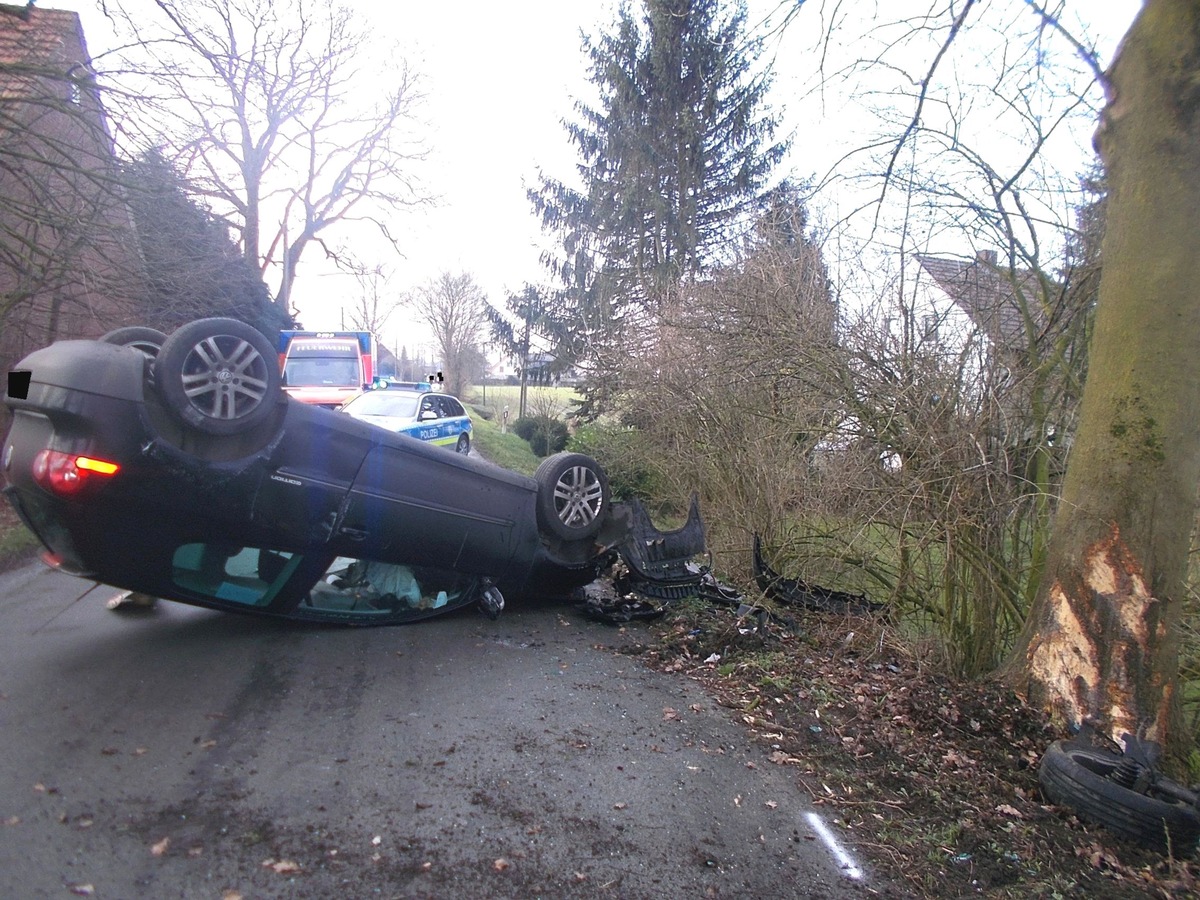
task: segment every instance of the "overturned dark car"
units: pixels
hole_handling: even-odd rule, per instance
[[[612,503],[606,475],[596,461],[582,454],[561,453],[546,459],[532,478],[331,411],[291,401],[284,394],[274,347],[256,329],[232,319],[204,319],[187,324],[168,336],[142,328],[123,328],[97,341],[62,341],[28,355],[9,375],[5,399],[14,419],[0,455],[6,497],[46,548],[43,560],[65,571],[132,591],[209,608],[346,624],[394,624],[416,620],[476,602],[493,617],[504,605],[504,596],[562,596],[594,580],[626,548],[642,560],[668,546],[673,558],[656,560],[663,577],[674,577],[686,559],[703,551],[703,529],[696,521],[680,533],[658,534],[634,508]]]

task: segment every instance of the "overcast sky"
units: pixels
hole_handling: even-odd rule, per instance
[[[535,182],[539,167],[557,176],[568,176],[575,159],[560,123],[572,115],[573,99],[589,95],[579,30],[593,34],[614,19],[614,0],[460,0],[456,2],[346,0],[373,23],[382,38],[398,40],[422,79],[430,156],[425,172],[427,187],[442,199],[439,207],[395,220],[404,258],[380,255],[380,260],[395,269],[391,288],[401,292],[447,271],[471,273],[496,306],[525,283],[546,280],[538,259],[543,240],[524,193]],[[774,49],[780,69],[771,103],[784,109],[788,130],[797,129],[797,117],[808,116],[789,166],[802,176],[818,173],[822,165],[837,155],[840,110],[823,107],[824,120],[814,124],[811,104],[795,101],[809,78],[790,61],[811,52],[812,40],[794,26]],[[341,323],[340,298],[357,290],[353,279],[334,275],[316,259],[315,246],[302,264],[294,294],[306,328],[337,328]],[[1135,0],[1074,0],[1073,5],[1098,19],[1094,27],[1106,63],[1140,4]],[[94,56],[104,48],[108,30],[90,0],[42,0],[38,6],[80,10],[90,51]],[[384,336],[389,346],[419,344],[425,339],[397,316],[398,330]],[[751,0],[751,24],[780,6],[772,0]],[[886,15],[891,2],[855,1],[865,8]]]

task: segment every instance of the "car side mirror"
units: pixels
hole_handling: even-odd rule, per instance
[[[426,409],[421,411],[418,417],[418,421],[426,421],[438,418],[437,412],[431,409]]]

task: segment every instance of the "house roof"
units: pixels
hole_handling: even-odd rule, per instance
[[[23,99],[46,94],[45,79],[61,80],[62,87],[53,92],[66,99],[84,83],[90,83],[92,74],[79,15],[73,11],[37,8],[30,5],[0,4],[0,95],[10,99]],[[67,77],[76,82],[75,88],[68,86]],[[43,87],[34,87],[41,80]]]
[[[0,65],[39,64],[59,63],[64,70],[77,63],[87,63],[86,59],[79,59],[80,50],[86,51],[79,15],[73,11],[37,8],[30,5],[0,4]]]
[[[1020,350],[1028,344],[1024,319],[1027,311],[1039,322],[1044,318],[1038,298],[1039,284],[1035,274],[1026,270],[1012,270],[998,265],[996,250],[979,251],[974,259],[936,257],[920,254],[915,255],[920,264],[952,301],[961,308],[992,343],[1006,348]]]

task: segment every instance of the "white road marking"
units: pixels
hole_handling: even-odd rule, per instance
[[[842,867],[845,876],[853,880],[861,880],[865,874],[861,868],[841,845],[833,833],[819,815],[814,812],[804,814],[811,826],[821,838]]]

